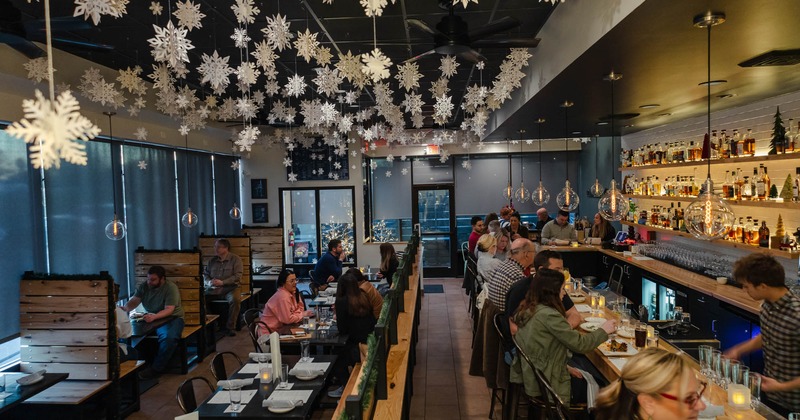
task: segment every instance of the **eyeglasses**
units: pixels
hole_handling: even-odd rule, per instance
[[[682,401],[690,408],[694,407],[701,398],[703,394],[707,388],[707,382],[701,382],[700,389],[696,392],[690,394]],[[674,401],[679,401],[678,397],[670,394],[664,393],[659,393],[660,396]]]

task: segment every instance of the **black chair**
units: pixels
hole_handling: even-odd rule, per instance
[[[260,310],[257,308],[250,308],[243,312],[241,316],[242,320],[242,324],[246,326],[254,321],[259,319],[261,314]]]
[[[209,394],[213,394],[214,388],[208,379],[199,376],[190,378],[182,382],[179,386],[176,395],[177,402],[184,413],[189,413],[195,411],[199,405],[198,400],[195,394],[194,383],[196,381],[204,382],[208,386]]]
[[[254,346],[255,352],[259,353],[263,353],[265,352],[261,345],[258,341],[259,336],[259,332],[260,326],[269,333],[271,333],[271,331],[265,323],[261,321],[256,320],[247,325],[248,333]]]
[[[238,368],[242,368],[243,364],[240,358],[234,353],[229,351],[225,351],[216,354],[212,359],[210,363],[210,367],[212,374],[216,380],[226,380],[229,378],[225,367],[225,359],[226,355],[235,359],[238,364]]]
[[[500,402],[501,410],[504,411],[507,393],[505,389],[499,388],[492,389],[490,407],[489,419],[492,420],[494,416],[495,402]],[[501,341],[505,341],[507,336],[504,331],[503,325],[503,319],[506,316],[502,313],[496,313],[493,319],[494,326],[500,337]]]

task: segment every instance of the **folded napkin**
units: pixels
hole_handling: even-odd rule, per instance
[[[239,379],[225,380],[221,380],[217,382],[217,386],[225,390],[241,388],[252,384],[255,378],[248,378],[246,379]]]
[[[324,375],[325,371],[324,369],[308,368],[292,368],[289,373],[294,376],[308,377],[313,376],[317,376]]]
[[[725,416],[725,411],[723,406],[710,404],[712,403],[704,397],[702,399],[706,405],[706,409],[699,413],[698,418],[715,418],[718,416]]]
[[[593,376],[589,373],[583,370],[576,368],[587,382],[587,405],[590,410],[595,407],[595,401],[596,397],[599,392],[599,386]]]
[[[270,353],[257,353],[251,352],[248,357],[252,360],[256,362],[266,362],[270,361],[272,357]]]
[[[262,407],[265,408],[286,409],[287,408],[300,407],[305,403],[301,400],[281,400],[275,399],[271,400],[267,399],[262,401]]]

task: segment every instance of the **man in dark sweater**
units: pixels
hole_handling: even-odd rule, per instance
[[[318,261],[314,269],[314,275],[312,279],[312,286],[316,286],[321,290],[325,290],[330,282],[335,282],[342,274],[342,263],[346,257],[342,245],[342,241],[338,239],[332,239],[328,244],[328,251]]]

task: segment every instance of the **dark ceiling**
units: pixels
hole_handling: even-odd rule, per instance
[[[266,27],[266,17],[279,13],[287,17],[293,33],[307,29],[319,33],[317,39],[332,50],[336,62],[337,50],[345,53],[350,49],[354,55],[369,52],[373,49],[373,19],[367,16],[357,0],[335,0],[330,4],[324,4],[322,0],[256,0],[256,5],[261,11],[255,23],[248,26],[248,33],[255,43],[263,39],[262,28]],[[153,61],[147,39],[154,35],[153,23],[163,27],[166,23],[170,5],[167,0],[157,0],[165,8],[160,16],[154,16],[149,9],[151,1],[133,0],[127,5],[127,14],[117,19],[104,15],[99,25],[86,30],[56,33],[58,37],[90,43],[100,43],[114,46],[111,51],[61,45],[56,47],[116,70],[139,64],[149,74]],[[432,49],[434,45],[432,36],[405,25],[406,18],[419,19],[434,27],[449,11],[436,0],[397,0],[395,4],[390,3],[376,20],[378,47],[396,64]],[[528,0],[482,0],[480,4],[470,3],[466,10],[459,4],[452,10],[466,21],[471,30],[507,16],[512,16],[522,22],[519,26],[494,37],[534,38],[554,8],[551,4]],[[230,36],[238,25],[230,7],[233,1],[195,0],[206,17],[202,21],[202,28],[192,30],[188,35],[195,48],[189,52],[190,62],[187,67],[192,70],[200,64],[202,55],[217,50],[220,56],[231,56],[230,65],[234,68],[239,62],[240,50],[234,46]],[[279,53],[278,80],[282,86],[294,72],[306,76],[306,82],[310,83],[316,63],[308,64],[292,50]],[[432,112],[432,100],[428,88],[439,76],[440,55],[431,55],[418,60],[422,76],[420,92],[427,106],[422,109],[429,116]],[[467,86],[479,82],[479,73],[471,63],[459,59],[458,74],[450,79],[449,87],[454,103],[461,100]],[[499,67],[509,48],[483,48],[480,52],[488,60],[483,75],[483,84],[489,84],[499,71]],[[43,4],[35,2],[29,3],[25,0],[0,0],[0,4],[10,2],[21,11],[23,22],[43,18]],[[51,1],[52,16],[72,16],[74,9],[73,1]],[[404,97],[393,76],[390,85],[397,91],[396,103],[400,103]],[[369,87],[361,98],[361,104],[367,106],[373,104]],[[195,87],[199,87],[199,76],[193,70],[186,81]],[[457,127],[464,115],[459,112],[448,125]],[[238,96],[232,83],[227,95]],[[433,125],[432,118],[426,117],[426,126]],[[172,0],[172,11],[176,7]],[[393,66],[392,75],[397,71]]]

